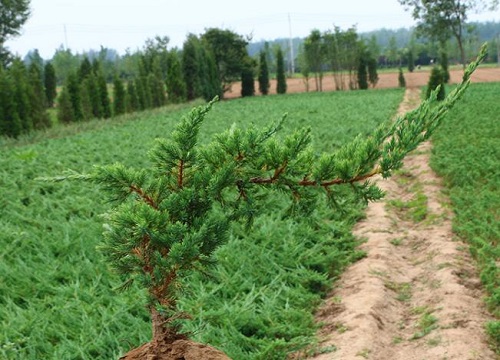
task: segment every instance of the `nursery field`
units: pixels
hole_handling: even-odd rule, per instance
[[[445,179],[448,195],[451,200],[455,215],[453,223],[454,232],[461,238],[470,244],[471,253],[477,260],[481,279],[489,295],[486,301],[494,315],[500,316],[500,152],[500,82],[490,84],[473,84],[463,100],[449,115],[447,120],[434,136],[434,145],[431,165],[436,172]],[[500,350],[500,321],[488,323],[487,329]]]
[[[128,166],[142,166],[148,162],[147,153],[157,137],[168,137],[173,126],[191,105],[126,116],[108,121],[97,121],[51,130],[42,137],[34,136],[16,141],[0,141],[0,359],[112,359],[150,339],[151,332],[148,312],[145,308],[145,293],[134,287],[125,292],[116,291],[121,281],[110,269],[99,249],[104,219],[100,216],[111,207],[95,185],[77,182],[45,183],[36,178],[60,175],[69,170],[87,173],[94,164],[122,163]],[[319,206],[307,217],[297,218],[287,215],[285,202],[278,194],[268,197],[250,233],[238,224],[233,228],[230,241],[217,252],[217,265],[206,274],[186,279],[186,291],[180,306],[194,318],[185,326],[195,340],[211,343],[236,359],[284,359],[286,354],[314,341],[316,327],[312,313],[331,285],[329,278],[336,277],[345,266],[362,255],[355,247],[360,242],[351,235],[352,225],[363,216],[363,204],[344,204],[342,211]],[[315,151],[331,151],[360,133],[367,134],[381,122],[393,117],[403,96],[401,89],[359,92],[310,93],[240,99],[217,103],[200,131],[203,142],[208,142],[212,135],[233,126],[267,125],[289,113],[283,134],[305,126],[311,127]],[[493,213],[489,221],[498,222],[498,214]]]

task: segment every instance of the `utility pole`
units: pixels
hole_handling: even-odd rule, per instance
[[[293,42],[292,37],[292,33],[291,22],[290,13],[288,13],[289,31],[289,43],[290,53],[291,75],[293,76],[295,72],[294,55]]]
[[[500,33],[498,34],[497,47],[497,64],[500,68]]]
[[[66,50],[68,50],[68,44],[67,35],[66,24],[63,25],[64,30],[65,46]]]

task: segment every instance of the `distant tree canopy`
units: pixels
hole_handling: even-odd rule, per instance
[[[239,80],[244,69],[247,63],[248,54],[246,49],[248,42],[242,36],[231,31],[215,28],[210,28],[201,36],[202,40],[207,43],[210,50],[213,53],[218,72],[220,82],[223,94],[230,89],[232,83]]]
[[[465,69],[466,59],[464,45],[464,38],[466,31],[465,25],[469,12],[473,11],[478,12],[487,8],[493,9],[498,6],[498,0],[398,0],[406,9],[411,11],[414,19],[417,20],[417,32],[422,36],[444,43],[451,37],[455,38],[460,51],[461,62]]]
[[[18,35],[22,25],[26,22],[30,15],[29,0],[0,0],[0,65],[6,66],[9,58],[9,52],[7,48],[5,48],[5,43],[10,37]]]

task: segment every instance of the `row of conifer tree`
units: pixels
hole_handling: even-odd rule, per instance
[[[7,68],[0,67],[0,135],[5,135],[11,137],[17,137],[23,133],[27,133],[35,129],[40,129],[50,127],[51,123],[47,112],[47,108],[53,107],[56,97],[56,76],[53,65],[49,62],[42,66],[32,62],[29,66],[19,59],[14,59],[11,65]]]

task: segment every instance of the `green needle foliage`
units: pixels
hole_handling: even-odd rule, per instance
[[[333,153],[317,154],[312,150],[310,129],[301,129],[284,138],[277,137],[286,117],[264,129],[250,128],[243,130],[234,127],[217,136],[206,147],[197,144],[200,127],[216,100],[194,109],[180,121],[169,139],[159,139],[149,154],[151,161],[151,167],[137,169],[118,164],[97,167],[88,175],[72,174],[54,180],[71,178],[87,180],[100,184],[116,206],[106,216],[103,251],[111,263],[123,277],[125,288],[135,281],[145,288],[149,294],[148,304],[153,324],[153,344],[167,343],[179,338],[180,319],[187,317],[178,310],[177,302],[182,292],[181,280],[212,263],[214,251],[228,241],[231,223],[243,219],[249,227],[260,211],[260,207],[269,191],[281,192],[290,199],[291,209],[294,213],[309,214],[315,207],[316,202],[326,198],[331,205],[341,209],[344,198],[352,195],[356,201],[368,201],[380,199],[384,193],[368,179],[378,174],[387,177],[402,166],[403,158],[431,135],[449,110],[463,94],[469,83],[470,76],[487,52],[484,46],[477,60],[466,69],[463,82],[442,102],[436,102],[436,91],[416,109],[391,122],[379,126],[370,137],[364,138],[359,136]]]

